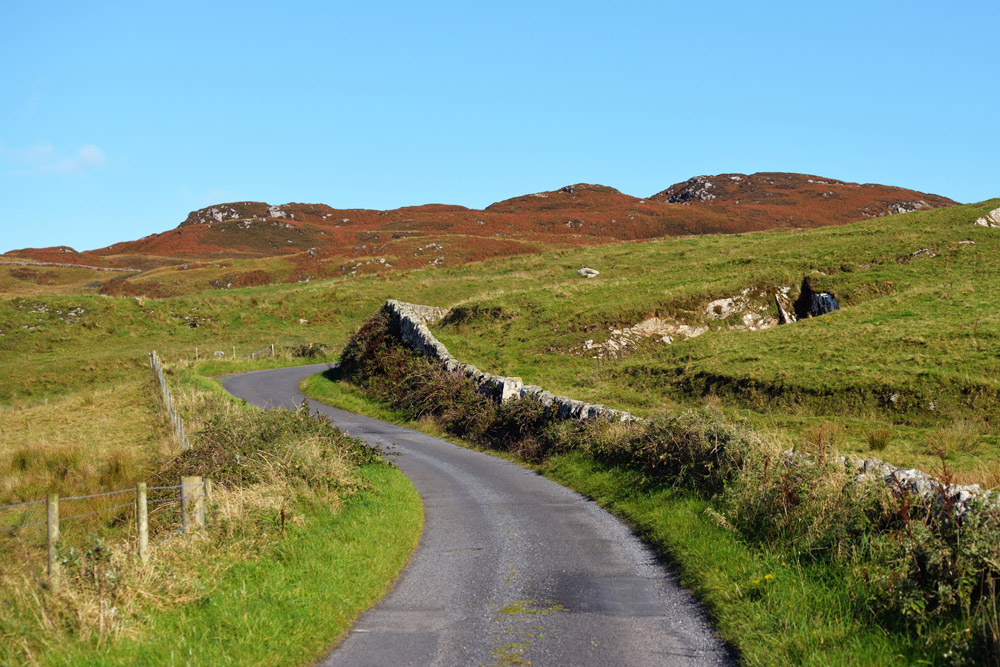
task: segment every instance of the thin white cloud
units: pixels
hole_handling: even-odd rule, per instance
[[[69,156],[60,155],[49,142],[42,142],[25,148],[8,148],[0,143],[0,160],[15,166],[15,173],[77,174],[96,169],[103,169],[107,163],[107,159],[103,151],[96,145],[86,144]]]

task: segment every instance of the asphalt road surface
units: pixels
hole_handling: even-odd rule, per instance
[[[419,546],[390,593],[359,619],[347,638],[325,657],[319,664],[344,666],[465,665],[720,665],[734,662],[692,598],[624,524],[582,496],[513,463],[466,449],[415,431],[311,402],[343,431],[396,454],[394,461],[416,486],[425,506],[425,528]],[[241,374],[222,380],[227,391],[261,407],[296,406],[305,398],[297,388],[301,379],[326,369],[326,364]]]

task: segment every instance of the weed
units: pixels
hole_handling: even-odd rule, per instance
[[[886,427],[881,427],[868,430],[866,434],[868,445],[871,450],[880,452],[886,449],[893,439],[893,434],[891,429]]]

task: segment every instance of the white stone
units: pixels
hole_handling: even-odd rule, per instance
[[[1000,228],[1000,207],[991,211],[986,216],[976,219],[975,224],[977,225],[994,228]]]

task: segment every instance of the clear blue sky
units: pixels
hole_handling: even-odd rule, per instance
[[[996,40],[999,2],[672,2],[290,2],[28,2],[0,0],[0,250],[64,244],[87,250],[175,227],[194,209],[226,201],[319,202],[338,207],[390,208],[437,201],[479,207],[504,198],[580,182],[600,183],[645,197],[697,174],[791,170],[847,180],[905,186],[969,202],[1000,196],[1000,61]]]

